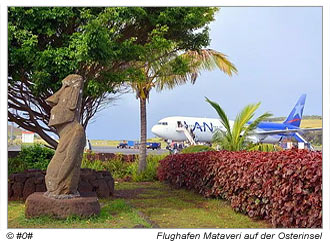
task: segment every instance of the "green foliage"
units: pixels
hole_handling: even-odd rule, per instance
[[[110,83],[123,81],[127,78],[133,79],[132,70],[125,74],[127,68],[121,68],[121,64],[127,63],[131,61],[146,61],[154,58],[156,53],[160,54],[174,47],[181,50],[198,49],[209,44],[208,24],[214,20],[214,15],[219,8],[201,7],[174,7],[170,8],[130,7],[87,8],[83,7],[10,7],[8,13],[9,74],[11,78],[11,83],[20,81],[23,73],[29,73],[28,79],[33,83],[33,93],[38,96],[50,89],[54,91],[60,87],[62,79],[69,74],[74,73],[82,74],[86,78],[87,83],[97,77],[94,85],[100,85],[95,94],[100,95],[107,91],[112,91]],[[93,92],[87,84],[85,92]],[[108,79],[108,74],[115,74],[112,78]],[[197,33],[195,29],[202,30]],[[115,75],[119,73],[123,75]]]
[[[82,160],[81,168],[87,168],[99,171],[107,170],[106,167],[105,162],[103,162],[100,160],[89,161],[88,159],[84,158]]]
[[[220,145],[220,148],[225,150],[236,151],[250,149],[254,149],[248,141],[248,137],[256,128],[259,123],[271,116],[271,114],[267,112],[258,117],[253,121],[249,122],[254,117],[256,109],[260,106],[260,102],[256,104],[251,104],[244,107],[242,111],[237,115],[233,124],[230,124],[229,120],[223,109],[216,103],[206,98],[206,101],[215,109],[219,116],[221,123],[226,130],[217,130],[214,134],[213,138],[213,142]],[[262,149],[267,150],[271,148],[270,146],[261,144],[256,144],[256,149]]]
[[[24,145],[18,157],[20,159],[26,164],[28,169],[37,169],[46,170],[48,165],[54,154],[54,150],[51,149],[38,144],[36,145],[24,147]]]
[[[94,81],[93,85],[85,85],[85,96],[88,92],[94,96],[99,96],[105,93],[114,91],[112,83],[121,82],[126,70],[113,67],[120,62],[138,58],[138,48],[129,36],[122,36],[123,24],[131,25],[125,13],[131,11],[127,8],[93,8],[71,7],[34,7],[30,8],[10,7],[8,14],[9,69],[9,76],[12,77],[11,83],[22,81],[23,72],[30,73],[29,79],[33,84],[33,95],[40,96],[50,89],[54,92],[61,86],[61,80],[69,74],[76,73],[83,75],[87,83]]]
[[[126,177],[131,175],[129,168],[130,164],[131,163],[121,161],[120,159],[114,159],[106,161],[94,160],[96,161],[90,161],[86,158],[84,157],[82,161],[82,163],[81,167],[84,168],[88,168],[100,171],[105,170],[109,171],[114,179],[122,179]]]
[[[21,172],[27,169],[27,165],[23,162],[22,161],[22,160],[16,157],[14,158],[8,158],[8,175],[12,175],[10,174]]]
[[[47,128],[50,108],[43,100],[60,88],[62,79],[69,74],[76,73],[82,75],[85,80],[84,91],[83,122],[85,127],[90,119],[96,112],[99,107],[100,100],[106,100],[105,95],[111,93],[116,93],[124,82],[134,81],[138,97],[147,98],[152,85],[137,85],[146,81],[145,71],[148,69],[151,76],[155,77],[162,73],[183,75],[191,69],[189,63],[180,59],[176,60],[169,65],[164,65],[164,69],[158,73],[159,67],[169,60],[170,53],[191,50],[198,50],[208,45],[210,41],[208,24],[213,20],[218,8],[210,7],[9,7],[8,12],[8,79],[9,105],[10,109],[26,110],[19,113],[9,111],[9,119],[28,130],[33,127],[36,123],[40,123],[38,134],[52,146],[56,148],[56,142],[46,133],[55,131]],[[33,110],[28,106],[23,104],[26,96],[33,97],[33,106],[38,107]],[[21,84],[24,84],[24,95],[19,92]],[[151,64],[146,68],[145,63]],[[22,100],[16,101],[19,96]]]
[[[157,169],[160,160],[164,159],[167,155],[148,155],[147,158],[147,165],[145,170],[141,172],[138,171],[139,164],[138,160],[131,164],[130,163],[129,170],[131,175],[134,182],[140,182],[153,181],[157,180]]]
[[[34,144],[36,145],[28,146],[22,146],[22,149],[18,156],[14,158],[9,158],[8,161],[8,171],[9,175],[13,173],[20,172],[21,172],[27,169],[35,169],[46,170],[48,165],[54,154],[54,150],[50,149],[39,144]]]
[[[208,25],[213,20],[218,8],[200,7],[176,7],[174,8],[132,8],[127,12],[133,19],[137,18],[132,29],[137,31],[135,36],[130,39],[136,43],[135,50],[138,50],[139,56],[132,64],[136,69],[142,70],[144,75],[140,79],[130,78],[129,82],[136,93],[138,98],[148,99],[150,90],[155,86],[159,87],[164,86],[165,78],[173,79],[174,76],[188,77],[196,65],[190,58],[183,58],[180,54],[185,51],[196,51],[207,46],[210,42]],[[134,15],[138,13],[139,17]]]
[[[146,130],[146,112],[145,103],[149,96],[151,90],[155,87],[159,92],[165,88],[171,89],[177,86],[190,82],[194,83],[202,70],[211,70],[218,68],[229,75],[237,71],[235,67],[222,53],[204,48],[208,46],[210,41],[208,24],[214,20],[214,15],[218,9],[216,8],[188,8],[184,7],[182,8],[152,8],[144,9],[150,21],[145,23],[143,29],[149,29],[155,23],[155,27],[148,34],[144,33],[148,38],[145,43],[140,44],[145,53],[139,57],[141,58],[131,63],[137,68],[140,68],[144,74],[144,78],[139,80],[131,79],[129,84],[136,94],[136,97],[140,99],[141,130]],[[139,170],[143,171],[147,165],[145,155],[141,156]],[[145,132],[142,131],[141,142],[144,144],[146,140]],[[141,153],[145,154],[146,150],[145,146],[140,146]]]
[[[153,181],[157,179],[157,170],[158,164],[160,160],[166,157],[166,155],[147,155],[147,167],[145,171],[141,173],[138,173],[138,165],[139,161],[138,158],[133,162],[124,162],[119,159],[113,159],[105,161],[96,160],[94,161],[90,161],[85,157],[83,158],[81,168],[88,168],[101,171],[101,170],[105,170],[109,171],[112,175],[114,179],[124,179],[130,177],[133,181],[137,182],[144,181]]]
[[[18,157],[25,163],[28,165],[28,169],[37,169],[46,170],[48,165],[54,154],[54,150],[51,149],[38,144],[34,145],[25,147],[23,146],[21,151]]]
[[[268,152],[275,151],[279,151],[284,150],[278,145],[262,143],[256,144],[251,143],[246,146],[246,150],[251,151],[259,151]]]
[[[109,171],[110,171],[114,178],[115,179],[120,178],[124,178],[130,175],[129,170],[130,163],[126,162],[124,162],[118,159],[119,160],[111,160],[113,161],[109,162],[108,167],[107,165]]]
[[[187,153],[194,153],[207,151],[211,151],[215,150],[213,148],[206,145],[194,145],[183,149],[180,153],[186,154]]]

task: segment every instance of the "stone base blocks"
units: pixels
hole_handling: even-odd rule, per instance
[[[47,191],[45,183],[45,171],[38,170],[34,169],[35,170],[29,170],[22,172],[9,175],[8,184],[8,200],[10,201],[21,200],[25,201],[28,196],[35,192],[45,192]],[[114,180],[111,174],[107,171],[96,171],[91,169],[85,168],[80,169],[80,177],[78,185],[78,192],[81,194],[92,193],[96,193],[97,198],[108,198],[113,195],[114,191]]]
[[[44,192],[37,192],[32,194],[26,199],[25,204],[25,217],[30,218],[42,216],[50,216],[55,218],[64,219],[71,216],[78,216],[84,218],[100,214],[100,205],[98,201],[97,197],[85,197],[83,196],[66,199],[57,199],[44,196]]]

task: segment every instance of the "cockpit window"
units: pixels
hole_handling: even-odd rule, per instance
[[[162,125],[168,125],[168,123],[166,122],[160,122],[157,124]]]

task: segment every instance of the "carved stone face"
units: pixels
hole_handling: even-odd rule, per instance
[[[62,82],[62,86],[60,90],[59,90],[45,101],[50,104],[48,105],[52,106],[50,119],[49,122],[49,126],[53,126],[55,127],[62,124],[76,120],[78,120],[80,113],[80,101],[82,97],[83,79],[80,75],[68,75]]]

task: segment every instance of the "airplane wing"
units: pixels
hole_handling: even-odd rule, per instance
[[[268,130],[270,131],[264,130],[257,130],[252,134],[261,135],[265,135],[282,134],[299,133],[303,133],[313,131],[318,131],[323,129],[321,128],[307,128],[303,129],[297,128],[299,129],[294,129],[276,130]]]

